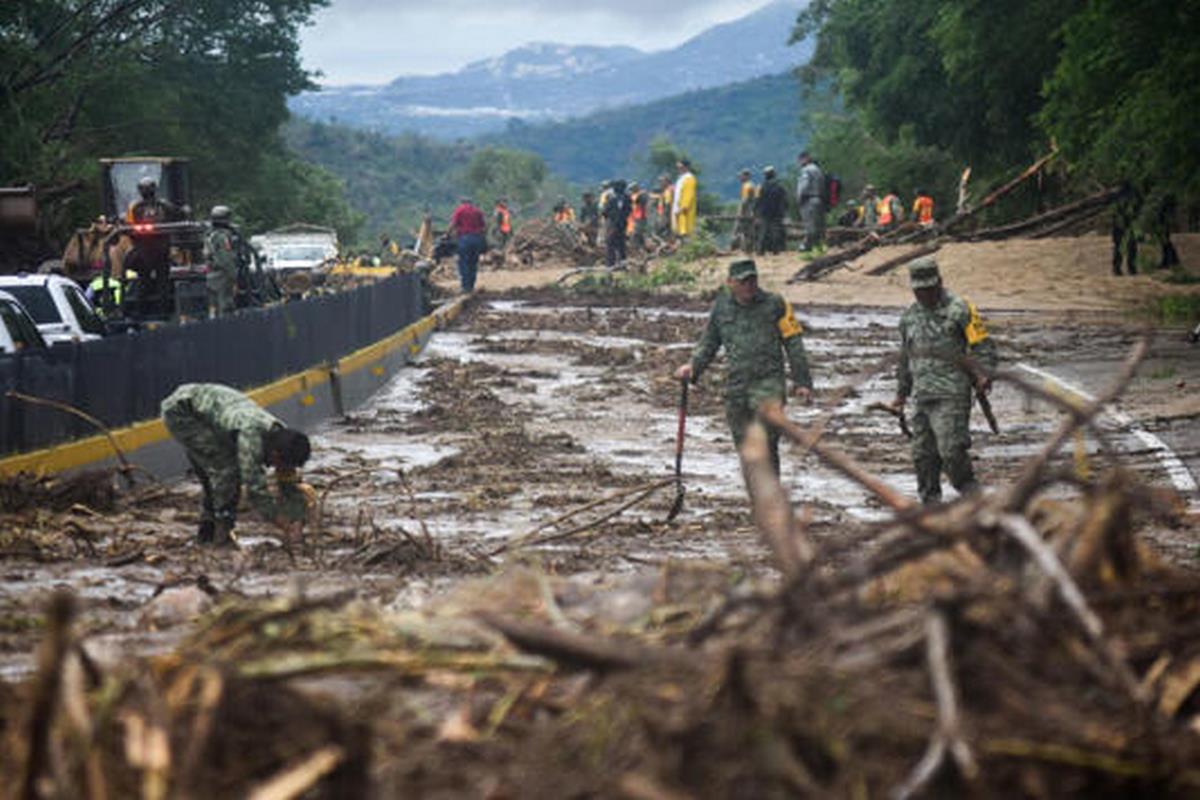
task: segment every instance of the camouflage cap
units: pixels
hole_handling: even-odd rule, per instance
[[[728,269],[728,277],[731,279],[741,281],[757,276],[757,270],[755,261],[751,259],[742,259],[730,263]]]
[[[941,284],[941,279],[937,261],[932,257],[925,257],[912,262],[909,267],[910,284],[911,288],[915,289],[936,287]]]

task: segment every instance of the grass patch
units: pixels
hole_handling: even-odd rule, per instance
[[[1166,324],[1191,324],[1200,318],[1200,294],[1175,294],[1160,297],[1155,299],[1152,304],[1152,311],[1155,318]]]

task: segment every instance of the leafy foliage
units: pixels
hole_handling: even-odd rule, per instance
[[[1055,139],[1082,186],[1090,177],[1109,184],[1121,179],[1193,199],[1200,197],[1200,149],[1195,146],[1200,117],[1200,51],[1194,45],[1200,34],[1200,8],[1191,0],[1152,0],[1142,3],[1097,0],[814,0],[799,16],[792,40],[816,33],[818,46],[806,74],[810,87],[829,79],[868,138],[885,147],[935,148],[973,168],[984,179],[1007,173],[1046,149],[1046,138]],[[816,137],[828,146],[842,122],[830,117],[818,123]]]
[[[1144,191],[1152,184],[1190,199],[1200,198],[1200,48],[1200,6],[1184,0],[1149,0],[1135,4],[1098,0],[1073,17],[1064,27],[1064,48],[1056,68],[1046,85],[1046,102],[1039,115],[1040,122],[1054,135],[1065,154],[1088,172],[1107,182],[1126,178],[1141,184]]]
[[[219,202],[233,205],[239,217],[267,226],[294,221],[297,216],[335,223],[349,232],[355,221],[332,179],[290,157],[277,131],[287,118],[286,97],[311,85],[298,57],[298,29],[325,0],[199,0],[187,4],[168,0],[8,0],[0,6],[0,125],[6,145],[0,149],[0,184],[34,183],[44,196],[64,201],[49,208],[51,234],[58,237],[98,212],[97,157],[145,154],[182,156],[191,159],[194,200],[200,209]]]

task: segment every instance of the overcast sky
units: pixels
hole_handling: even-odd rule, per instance
[[[306,68],[324,73],[318,80],[321,84],[385,83],[401,75],[431,74],[456,70],[471,61],[496,56],[530,41],[606,45],[623,44],[650,51],[672,47],[714,24],[735,19],[767,4],[766,0],[677,0],[668,3],[651,0],[427,0],[331,0],[330,6],[317,13],[314,25],[303,32],[302,57]]]

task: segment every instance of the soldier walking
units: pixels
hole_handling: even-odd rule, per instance
[[[205,253],[209,269],[206,278],[206,285],[210,315],[214,317],[232,313],[236,308],[236,296],[239,258],[237,237],[231,226],[232,212],[226,205],[216,205],[210,212],[210,229],[205,236]]]
[[[761,290],[758,286],[756,264],[752,259],[731,262],[725,287],[719,292],[710,314],[706,329],[689,362],[676,369],[675,378],[696,383],[723,346],[726,352],[727,374],[724,401],[726,417],[735,445],[740,448],[747,428],[763,402],[785,403],[786,394],[784,363],[785,352],[794,388],[793,394],[808,403],[812,396],[812,382],[802,337],[803,329],[795,318],[790,305],[782,296]],[[780,471],[777,430],[768,430],[768,439],[771,461],[777,476]]]
[[[161,405],[162,418],[168,430],[184,449],[203,490],[202,511],[197,538],[199,543],[226,546],[236,544],[231,534],[235,525],[240,489],[244,486],[251,505],[264,518],[271,521],[290,538],[299,531],[306,513],[305,497],[295,482],[286,482],[308,459],[311,451],[308,437],[302,432],[292,429],[237,390],[220,384],[182,384]],[[280,495],[277,499],[268,489],[265,466],[273,467],[280,481]]]
[[[945,472],[955,489],[964,494],[977,486],[969,451],[971,445],[969,421],[974,391],[985,396],[991,389],[990,373],[997,365],[996,349],[975,306],[944,289],[936,259],[929,257],[914,261],[910,267],[910,283],[917,301],[903,312],[900,322],[901,351],[897,371],[897,393],[891,407],[903,414],[907,399],[912,396],[915,406],[911,416],[912,452],[921,502],[931,504],[941,501],[941,472]],[[968,355],[981,370],[970,372],[962,360]]]

